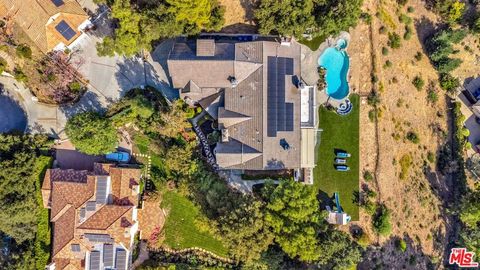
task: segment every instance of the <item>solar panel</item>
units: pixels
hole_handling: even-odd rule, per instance
[[[105,177],[97,177],[96,197],[96,202],[100,204],[104,204],[106,203],[107,195],[107,187],[108,179]]]
[[[127,255],[125,250],[123,249],[117,249],[116,252],[116,256],[115,265],[116,269],[121,270],[126,269],[126,255]]]
[[[76,33],[63,19],[60,23],[55,26],[55,29],[67,40],[69,40],[73,38],[76,34]]]
[[[113,243],[113,239],[107,234],[92,234],[86,233],[85,236],[89,241],[94,242],[112,243]]]
[[[80,245],[78,244],[71,244],[71,251],[74,252],[80,252]]]
[[[53,4],[57,7],[58,7],[64,4],[64,1],[62,0],[51,0]]]
[[[111,244],[104,244],[103,247],[103,263],[105,267],[113,267],[113,245]]]
[[[95,211],[96,209],[96,202],[94,201],[88,201],[86,204],[86,210],[89,211]]]
[[[277,129],[277,90],[276,88],[277,74],[276,70],[277,66],[276,57],[268,57],[267,62],[268,67],[267,80],[268,85],[267,86],[267,137],[275,137]]]
[[[90,269],[93,270],[99,270],[100,268],[100,252],[98,251],[91,251],[90,256]]]

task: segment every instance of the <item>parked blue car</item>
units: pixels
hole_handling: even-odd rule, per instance
[[[122,152],[118,151],[119,152],[114,152],[106,154],[106,159],[109,160],[119,162],[128,162],[130,159],[130,154],[126,152]]]

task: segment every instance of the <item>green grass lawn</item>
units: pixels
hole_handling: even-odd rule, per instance
[[[199,230],[195,222],[201,213],[199,209],[189,200],[183,196],[173,191],[168,191],[163,194],[162,204],[162,208],[167,208],[169,211],[164,227],[165,235],[165,244],[171,248],[180,249],[195,247],[203,248],[218,255],[226,257],[227,255],[227,250],[220,241],[215,238],[210,233]]]
[[[358,205],[353,203],[354,191],[359,191],[359,96],[351,94],[350,99],[354,106],[353,110],[348,116],[341,116],[332,111],[328,111],[323,106],[319,110],[319,128],[322,129],[319,147],[317,144],[316,155],[317,165],[314,171],[314,185],[319,189],[321,198],[333,197],[334,192],[338,192],[340,196],[340,203],[346,213],[350,215],[353,221],[359,220],[359,209]],[[342,172],[336,171],[334,167],[335,149],[347,150],[352,156],[347,159],[347,164],[350,168],[349,172]]]
[[[323,36],[320,36],[312,38],[312,40],[307,40],[303,39],[299,40],[300,43],[305,45],[311,49],[312,51],[316,51],[319,47],[322,42],[326,40],[327,37]]]

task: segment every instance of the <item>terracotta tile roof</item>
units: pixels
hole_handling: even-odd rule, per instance
[[[112,224],[123,216],[128,210],[132,208],[132,206],[105,205],[102,207],[78,227],[80,229],[88,229],[105,230],[109,228]]]
[[[71,208],[63,214],[53,225],[53,244],[52,255],[54,256],[74,238],[75,214],[75,208]]]
[[[110,167],[110,173],[112,185],[112,190],[111,192],[115,202],[118,204],[127,204],[136,205],[139,203],[135,200],[131,200],[132,192],[132,185],[138,185],[140,180],[141,171],[137,169],[131,168],[126,168]]]
[[[79,207],[94,195],[95,180],[93,176],[88,176],[86,182],[73,182],[53,181],[52,187],[51,218],[54,219],[59,212],[68,204],[71,204],[75,209]]]
[[[114,164],[108,163],[94,163],[94,168],[93,170],[95,175],[109,175],[110,173],[110,168],[114,166]]]
[[[73,30],[77,32],[77,36],[80,34],[77,29],[81,23],[88,19],[88,16],[79,4],[74,0],[63,0],[64,4],[56,7],[51,0],[0,0],[0,4],[8,12],[4,15],[13,17],[15,21],[25,32],[36,45],[44,52],[48,52],[61,42],[68,45],[75,39],[68,41],[57,34],[55,27],[63,18],[68,23]],[[57,17],[58,13],[62,16]]]

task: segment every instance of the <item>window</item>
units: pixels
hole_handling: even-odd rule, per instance
[[[71,40],[76,34],[76,32],[63,20],[54,28],[67,40]]]
[[[80,252],[80,245],[78,244],[71,244],[71,251],[74,252]]]

